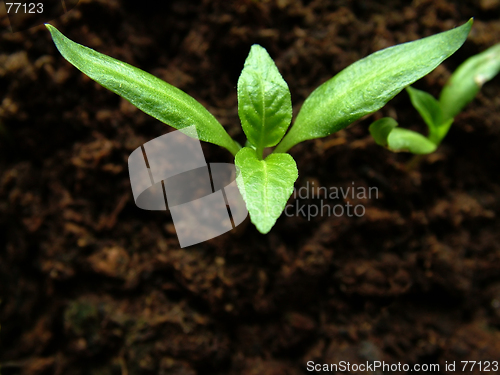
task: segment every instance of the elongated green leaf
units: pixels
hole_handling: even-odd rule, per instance
[[[452,75],[442,91],[439,99],[445,118],[448,119],[455,117],[468,103],[472,101],[479,91],[484,83],[490,80],[500,72],[500,43],[476,55],[471,57],[461,64]]]
[[[440,103],[431,95],[426,92],[410,87],[405,88],[409,94],[411,102],[423,118],[429,129],[429,134],[428,139],[438,145],[446,135],[450,127],[453,122],[453,118],[445,119]]]
[[[412,104],[422,117],[424,121],[428,126],[430,130],[434,128],[439,125],[442,121],[442,111],[439,103],[433,96],[428,93],[424,91],[413,88],[409,85],[406,89],[410,97]]]
[[[472,25],[472,19],[465,24],[457,28],[415,41],[394,46],[374,53],[354,63],[320,86],[307,98],[302,107],[293,126],[274,152],[284,152],[296,144],[304,140],[327,136],[343,128],[363,116],[379,109],[404,88],[430,72],[453,53],[464,43]]]
[[[272,59],[264,48],[258,45],[253,45],[245,62],[244,68],[238,80],[238,110],[243,129],[249,141],[257,148],[258,156],[262,154],[263,148],[274,146],[281,140],[289,126],[292,118],[292,108],[290,91],[287,84],[282,77]]]
[[[432,142],[428,139],[419,133],[407,129],[399,128],[394,128],[390,133],[387,138],[388,148],[393,151],[405,151],[410,152],[416,154],[427,154],[435,151],[437,147],[435,143]]]
[[[202,105],[189,95],[158,78],[137,68],[76,43],[67,38],[53,26],[46,24],[58,49],[65,59],[92,79],[96,81],[106,88],[121,96],[146,113],[167,124],[177,129],[182,129],[189,126],[196,125],[197,137],[201,140],[213,143],[224,147],[235,155],[240,147],[230,137],[219,122]],[[187,134],[194,137],[194,134]]]
[[[387,138],[393,129],[399,125],[394,119],[389,117],[385,117],[374,122],[369,126],[369,131],[372,136],[377,144],[386,147],[388,144]]]
[[[288,154],[271,154],[264,160],[259,159],[254,149],[245,147],[239,151],[235,158],[235,164],[239,169],[239,173],[236,180],[240,191],[249,211],[251,220],[260,232],[264,234],[269,232],[284,209],[288,199],[292,193],[294,183],[298,177],[298,173],[296,164],[292,157]]]

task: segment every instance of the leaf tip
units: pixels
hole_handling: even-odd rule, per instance
[[[46,23],[44,24],[47,29],[48,29],[52,36],[53,37],[58,33],[60,33],[57,28],[50,24]]]
[[[467,36],[472,28],[474,20],[474,17],[471,17],[463,26],[468,30],[467,34]]]
[[[263,49],[265,48],[260,45],[255,43],[256,44],[252,44],[251,46],[251,50],[253,49],[257,50],[259,49]]]
[[[471,25],[469,26],[472,27],[474,21],[474,17],[471,17],[467,22],[467,24]]]
[[[265,235],[265,234],[269,233],[272,228],[274,225],[274,223],[271,225],[270,226],[266,224],[267,225],[263,225],[259,222],[253,222],[253,223],[257,229],[260,233]]]

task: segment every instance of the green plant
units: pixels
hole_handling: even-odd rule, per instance
[[[400,128],[394,119],[386,117],[376,121],[370,125],[369,129],[377,144],[384,146],[393,151],[408,151],[415,154],[426,154],[434,152],[448,132],[454,120],[455,116],[459,114],[464,107],[474,99],[484,83],[490,80],[500,72],[500,43],[480,53],[471,57],[461,64],[452,75],[443,89],[438,100],[427,92],[410,87],[406,88],[412,104],[417,110],[427,125],[429,132],[427,137],[411,130]]]
[[[202,140],[227,148],[235,157],[235,163],[239,170],[237,182],[248,209],[252,221],[260,232],[267,234],[281,214],[292,192],[298,173],[294,159],[286,152],[299,142],[329,135],[347,126],[363,116],[378,110],[403,89],[430,72],[453,53],[464,43],[472,26],[472,19],[460,27],[415,41],[394,46],[374,53],[354,63],[320,86],[306,99],[290,131],[285,135],[292,119],[291,96],[287,85],[273,61],[264,48],[253,44],[238,82],[238,112],[247,141],[243,148],[230,137],[219,122],[199,103],[189,95],[148,73],[71,41],[51,25],[47,26],[57,47],[65,59],[100,84],[128,100],[140,109],[163,122],[181,130],[192,125],[196,126],[197,134],[187,134]],[[264,149],[277,146],[271,154],[264,158]]]

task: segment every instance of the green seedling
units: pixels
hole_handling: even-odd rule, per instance
[[[426,154],[434,152],[448,132],[454,120],[454,117],[460,113],[464,107],[474,99],[484,83],[490,80],[500,72],[500,42],[481,53],[471,57],[461,64],[452,75],[443,89],[438,100],[427,92],[410,87],[406,88],[412,104],[417,110],[427,125],[429,131],[427,137],[411,130],[400,128],[394,119],[386,117],[372,123],[368,128],[376,143],[393,151],[406,151],[416,154]]]
[[[472,26],[472,19],[460,27],[415,41],[394,46],[374,53],[354,63],[320,86],[306,99],[290,131],[286,133],[292,121],[291,92],[265,48],[258,45],[252,46],[239,79],[237,88],[239,116],[247,141],[243,148],[229,136],[220,123],[197,101],[182,91],[144,71],[71,41],[51,25],[47,25],[56,46],[64,58],[92,79],[131,102],[140,109],[161,121],[179,130],[195,124],[197,134],[186,134],[204,141],[213,143],[228,149],[235,157],[235,164],[240,169],[236,180],[253,222],[261,233],[268,233],[282,212],[292,192],[298,173],[295,161],[287,151],[299,142],[329,135],[347,126],[363,116],[378,110],[403,89],[430,72],[453,53],[464,43]],[[277,146],[270,155],[263,149]]]

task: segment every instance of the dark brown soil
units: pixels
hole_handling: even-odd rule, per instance
[[[403,92],[378,113],[324,139],[306,142],[290,150],[299,165],[297,186],[378,187],[378,197],[349,201],[367,208],[363,217],[281,217],[269,235],[261,235],[250,223],[203,244],[180,250],[170,214],[139,210],[133,202],[127,168],[127,156],[142,143],[166,133],[169,129],[87,78],[59,56],[44,26],[11,34],[4,16],[0,41],[0,293],[1,331],[0,356],[1,374],[130,374],[215,374],[272,375],[308,373],[306,362],[360,364],[372,361],[407,364],[440,364],[443,375],[445,364],[463,360],[500,361],[500,94],[500,76],[489,83],[458,118],[441,147],[410,173],[404,169],[410,155],[393,154],[375,145],[366,129],[373,119],[391,114],[404,126],[424,132],[425,127]],[[239,142],[244,141],[237,114],[236,82],[251,44],[261,43],[276,61],[291,90],[295,115],[306,96],[317,86],[354,61],[384,47],[445,31],[475,17],[474,29],[462,49],[415,86],[437,95],[451,72],[468,57],[500,41],[500,0],[424,0],[406,1],[325,0],[157,1],[81,0],[78,8],[52,23],[71,39],[155,74],[200,100]],[[230,154],[214,145],[203,145],[208,162],[232,162]],[[299,200],[299,204],[313,204],[312,200]],[[330,203],[347,204],[341,198]]]

